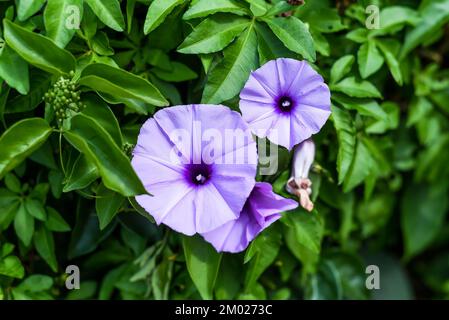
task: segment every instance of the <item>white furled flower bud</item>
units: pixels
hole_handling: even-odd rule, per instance
[[[290,193],[298,196],[301,206],[308,211],[312,211],[314,206],[310,198],[312,191],[311,187],[312,183],[308,177],[310,169],[314,161],[315,153],[315,145],[311,138],[309,138],[295,147],[292,165],[291,176],[286,185],[286,190]]]

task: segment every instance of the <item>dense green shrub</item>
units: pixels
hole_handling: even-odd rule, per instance
[[[449,35],[449,0],[308,1],[252,0],[18,0],[0,2],[0,131],[0,299],[83,299],[249,298],[298,299],[444,298],[449,296],[449,225],[447,221],[449,178],[449,76],[448,69]],[[329,85],[332,95],[332,117],[314,139],[317,150],[312,175],[315,212],[308,213],[301,209],[289,213],[259,236],[243,254],[219,254],[199,237],[188,238],[155,223],[132,198],[144,190],[128,159],[142,123],[162,106],[193,103],[221,103],[238,111],[238,95],[252,70],[277,57],[290,57],[311,61]],[[289,198],[285,190],[292,154],[280,149],[278,172],[259,178],[272,184],[275,191]],[[381,289],[370,291],[365,288],[366,266],[373,264],[380,267]],[[66,290],[65,282],[68,265],[77,265],[81,272],[81,290]]]

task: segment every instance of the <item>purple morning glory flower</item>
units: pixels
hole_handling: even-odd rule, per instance
[[[243,117],[249,124],[254,133],[261,138],[268,137],[269,140],[290,150],[297,144],[303,141],[319,131],[330,115],[330,92],[322,77],[304,61],[285,58],[270,61],[252,73],[240,95],[240,107]]]
[[[258,182],[251,193],[244,206],[239,218],[229,222],[218,228],[212,231],[202,234],[205,240],[211,243],[218,252],[222,251],[236,253],[244,250],[253,239],[262,231],[281,217],[280,212],[294,209],[299,205],[293,200],[284,198],[276,194],[272,190],[272,186],[268,183]]]
[[[238,113],[220,105],[182,105],[163,109],[158,112],[142,126],[133,155],[132,164],[147,191],[152,195],[141,195],[136,197],[137,202],[154,217],[157,224],[163,223],[176,231],[189,235],[211,231],[228,222],[238,218],[247,198],[254,187],[257,163],[257,155],[256,144],[247,125]]]

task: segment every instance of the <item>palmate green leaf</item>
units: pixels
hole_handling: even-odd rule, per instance
[[[252,23],[248,28],[232,45],[225,49],[224,54],[224,59],[209,71],[207,84],[204,89],[202,100],[203,103],[220,103],[233,97],[239,93],[248,78],[251,71],[257,68],[257,38],[254,30],[254,26]]]
[[[80,154],[74,163],[70,171],[69,175],[65,178],[64,183],[63,192],[68,192],[85,188],[88,186],[98,178],[100,177],[98,170],[94,163],[90,162],[86,159],[85,155]]]
[[[375,42],[369,41],[361,45],[358,51],[358,55],[357,56],[360,75],[365,79],[379,70],[382,66],[384,62],[384,59],[380,52],[377,48]]]
[[[14,50],[25,60],[29,63],[45,71],[56,74],[64,73],[68,74],[71,70],[75,70],[76,61],[71,53],[58,47],[52,40],[42,35],[30,31],[8,20],[4,20],[4,36],[7,43]]]
[[[364,98],[381,98],[382,96],[378,89],[370,82],[363,80],[358,80],[354,77],[348,77],[337,83],[338,84],[331,85],[332,90],[344,93],[351,97]]]
[[[41,226],[34,235],[34,244],[36,249],[39,254],[46,262],[55,273],[58,269],[58,266],[56,258],[54,240],[52,232],[48,230],[43,226]]]
[[[99,220],[100,229],[103,230],[113,219],[124,202],[125,198],[119,194],[106,188],[102,183],[98,189],[96,193],[97,196],[95,204],[96,210]]]
[[[349,112],[332,105],[331,107],[332,113],[332,118],[337,134],[338,141],[339,145],[337,159],[338,182],[340,185],[343,181],[348,171],[353,159],[354,155],[356,140],[356,133],[352,118]]]
[[[406,35],[399,59],[402,60],[410,52],[421,44],[426,42],[433,35],[444,26],[443,25],[449,21],[449,0],[433,0],[433,1],[425,1],[419,11],[421,19],[414,29],[410,30]]]
[[[195,79],[198,77],[197,73],[184,64],[177,62],[172,62],[173,71],[168,71],[161,69],[155,68],[150,71],[155,74],[159,78],[165,81],[170,82],[181,82]]]
[[[241,5],[240,6],[239,0],[216,0],[212,1],[208,0],[198,0],[192,4],[190,8],[187,10],[183,16],[183,19],[186,20],[203,17],[219,12],[225,12],[234,14],[239,15],[248,15],[249,13],[247,9]]]
[[[0,154],[0,179],[8,172],[17,166],[27,157],[39,148],[48,138],[52,131],[51,127],[47,123],[46,121],[40,118],[27,118],[16,123],[5,131],[0,138],[0,150],[3,150]]]
[[[283,57],[286,58],[295,58],[296,54],[288,49],[283,44],[264,23],[256,23],[255,27],[257,34],[258,46],[259,60],[261,65],[262,65],[271,60]]]
[[[118,0],[111,0],[107,1],[95,0],[84,0],[89,6],[98,18],[106,25],[116,31],[120,32],[124,30],[125,26],[124,18],[120,8],[120,4]]]
[[[398,61],[397,57],[400,51],[400,44],[398,41],[391,39],[383,39],[380,41],[375,41],[378,47],[384,56],[391,73],[393,77],[398,84],[402,86],[403,83],[403,79],[399,61]]]
[[[210,53],[219,51],[226,47],[230,43],[251,24],[251,20],[241,17],[237,17],[230,15],[216,15],[201,22],[184,41],[178,48],[178,52],[187,54]]]
[[[444,224],[444,220],[449,208],[449,203],[447,195],[449,191],[447,181],[440,181],[431,185],[425,184],[410,184],[407,188],[402,200],[401,211],[401,225],[405,248],[404,256],[409,259],[420,253],[428,247],[439,233]]]
[[[45,0],[18,0],[16,1],[17,7],[17,14],[19,21],[24,21],[39,11],[44,4]]]
[[[183,4],[186,0],[154,0],[149,6],[145,21],[144,28],[144,33],[147,34],[156,29],[173,10],[177,6]]]
[[[119,100],[124,101],[131,99],[157,106],[164,106],[168,105],[168,102],[152,84],[146,80],[124,70],[104,64],[98,63],[89,65],[82,71],[79,83],[97,91],[107,94]]]
[[[316,57],[316,54],[312,37],[307,27],[302,21],[292,15],[291,17],[285,18],[279,18],[264,19],[264,20],[275,34],[284,44],[287,48],[303,56],[306,60],[315,61]]]
[[[10,255],[2,259],[0,259],[0,275],[9,277],[18,278],[20,279],[24,277],[25,271],[18,257]]]
[[[79,22],[83,16],[83,0],[47,0],[47,4],[44,13],[44,20],[46,35],[56,43],[60,48],[64,48],[69,43],[76,31],[76,27],[70,28],[68,26],[68,20],[71,16],[77,12],[71,12],[71,7],[74,6],[79,9]]]
[[[183,237],[182,243],[187,267],[190,277],[198,290],[202,298],[206,300],[210,300],[213,299],[213,290],[220,266],[222,254],[217,253],[211,245],[198,236],[191,237]]]
[[[334,84],[335,83],[336,83],[349,73],[356,58],[352,55],[345,55],[337,60],[332,66],[331,71],[330,78],[330,82]]]
[[[17,211],[16,215],[14,219],[14,228],[17,235],[24,245],[28,247],[30,244],[33,236],[35,223],[34,218],[27,211],[23,202],[19,207]]]
[[[273,263],[277,256],[281,245],[281,233],[279,228],[274,225],[273,226],[265,230],[251,243],[246,252],[244,261],[249,264],[245,276],[245,291],[249,291],[256,283],[258,279],[267,268]]]
[[[108,188],[117,192],[125,196],[132,196],[146,193],[144,187],[131,166],[130,161],[123,152],[114,142],[108,133],[93,119],[82,114],[79,114],[71,119],[71,129],[63,134],[71,144],[86,156],[89,161],[95,163],[104,183]]]
[[[28,66],[26,62],[13,50],[7,45],[4,45],[2,49],[0,46],[0,78],[3,78],[8,85],[16,90],[23,95],[27,94],[30,88],[29,81],[29,77]]]

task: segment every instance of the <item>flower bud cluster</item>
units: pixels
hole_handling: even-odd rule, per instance
[[[46,103],[53,107],[55,114],[56,119],[58,123],[62,123],[66,119],[75,114],[81,111],[85,106],[81,101],[80,95],[80,91],[76,91],[76,82],[72,79],[62,76],[54,83],[54,84],[47,93],[45,93],[44,99]],[[75,72],[71,71],[68,75],[73,78]]]

